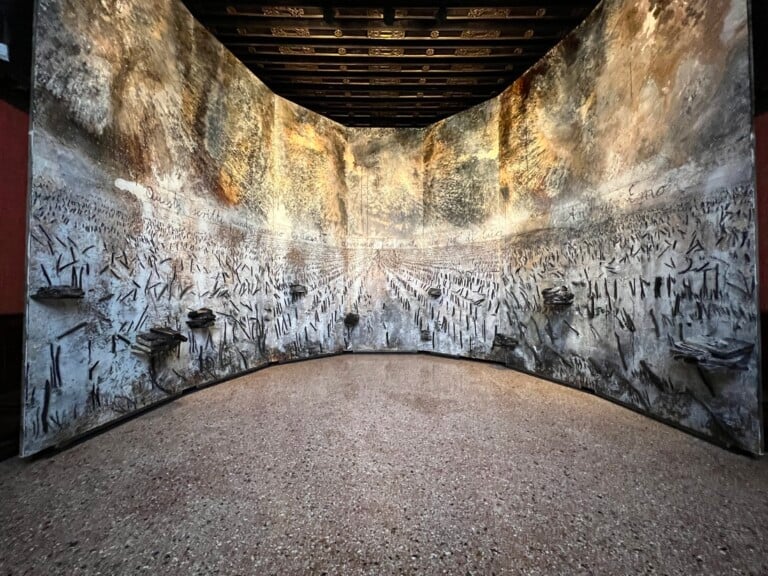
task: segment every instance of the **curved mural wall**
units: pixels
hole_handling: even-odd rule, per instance
[[[342,351],[347,332],[342,322],[346,293],[344,238],[346,233],[345,128],[275,96],[195,21],[180,3],[115,0],[41,0],[38,6],[34,86],[27,327],[23,455],[56,444],[197,385],[211,382],[272,362]]]
[[[274,95],[223,48],[174,0],[149,4],[135,0],[40,0],[37,18],[29,236],[27,340],[22,453],[28,455],[60,443],[183,391],[278,361],[351,351],[423,351],[490,360],[590,390],[734,447],[754,452],[761,450],[749,44],[746,0],[606,0],[579,30],[499,97],[425,129],[347,129]]]

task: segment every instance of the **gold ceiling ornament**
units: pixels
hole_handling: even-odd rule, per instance
[[[500,8],[471,8],[468,11],[467,17],[476,19],[481,18],[489,19],[496,18],[509,18],[510,9]]]
[[[367,34],[368,38],[373,39],[403,39],[405,36],[405,31],[401,29],[368,29]]]
[[[326,2],[317,4],[275,0],[258,3],[221,0],[217,11],[208,11],[209,22],[202,20],[204,26],[218,25],[211,30],[240,56],[257,75],[291,93],[291,83],[304,94],[306,89],[319,88],[323,96],[316,99],[304,96],[296,102],[321,105],[346,111],[344,102],[350,101],[360,117],[349,125],[361,125],[379,103],[371,98],[388,90],[399,90],[399,99],[385,98],[400,112],[406,125],[423,125],[445,114],[437,110],[439,103],[446,100],[451,108],[470,104],[502,90],[525,70],[531,42],[542,42],[542,51],[570,32],[571,18],[583,18],[600,0],[576,0],[555,13],[546,2],[530,2],[527,8],[510,3],[456,3],[439,11],[441,3],[425,6],[358,3],[337,8]],[[553,18],[561,24],[548,31],[536,29]],[[405,96],[411,104],[421,103],[420,111],[403,105]],[[265,35],[273,39],[258,43],[251,38]],[[456,95],[465,92],[469,98],[448,98],[446,92]],[[324,47],[312,42],[317,37],[326,38]],[[351,90],[351,98],[343,98],[344,90]],[[270,64],[268,52],[279,59]],[[337,98],[329,106],[327,98]],[[323,22],[330,15],[334,21]]]
[[[366,12],[368,18],[374,18],[379,19],[384,18],[384,11],[380,8],[369,8]],[[408,10],[398,8],[395,12],[395,18],[408,18]]]
[[[402,56],[404,53],[404,49],[396,47],[370,47],[369,50],[369,56]]]
[[[262,13],[266,16],[295,17],[300,17],[305,15],[304,8],[281,6],[264,6],[262,9]]]
[[[318,65],[314,64],[287,63],[286,63],[284,68],[289,70],[304,71],[318,71]]]
[[[487,56],[491,54],[491,48],[457,48],[455,52],[456,56]]]
[[[468,39],[492,39],[499,38],[501,34],[501,30],[479,30],[469,29],[461,32],[461,38]]]
[[[309,29],[305,27],[271,27],[271,33],[273,37],[309,37],[310,33]]]
[[[281,54],[294,55],[304,55],[315,54],[314,48],[309,46],[292,45],[279,46],[279,51]]]
[[[369,65],[369,71],[380,72],[399,72],[403,69],[400,65],[394,64],[383,64],[379,65]]]
[[[476,64],[451,64],[451,70],[456,71],[480,71],[484,70],[484,66]]]

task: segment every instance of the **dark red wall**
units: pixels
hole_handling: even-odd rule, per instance
[[[758,116],[755,120],[756,147],[757,190],[758,206],[759,259],[760,263],[759,277],[760,289],[760,304],[761,314],[765,320],[768,310],[768,113]]]
[[[761,356],[763,373],[763,407],[764,447],[768,451],[768,351],[768,298],[768,112],[755,118],[757,190],[758,221],[759,275],[760,297],[761,333],[762,352]]]
[[[25,299],[26,202],[27,192],[29,116],[0,98],[0,461],[17,453],[20,423],[21,399],[23,318]]]
[[[26,209],[29,119],[28,114],[13,107],[0,99],[0,239],[0,315],[22,314],[24,310],[25,279]]]

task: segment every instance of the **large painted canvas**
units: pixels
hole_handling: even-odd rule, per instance
[[[605,0],[576,32],[497,98],[421,130],[346,128],[275,96],[201,28],[176,0],[40,0],[38,8],[32,156],[23,454],[63,442],[184,391],[271,363],[348,351],[419,351],[490,360],[595,392],[728,445],[753,452],[762,450],[757,333],[753,172],[747,0]]]
[[[510,328],[519,341],[509,364],[588,389],[751,452],[760,449],[758,333],[756,306],[754,181],[751,129],[750,61],[747,4],[743,0],[675,2],[609,0],[603,3],[582,28],[501,96],[500,185],[508,197],[507,210],[517,221],[517,233],[504,239],[502,281],[511,313]],[[543,292],[555,289],[573,301],[566,305]]]
[[[498,216],[503,210],[499,186],[499,101],[492,100],[433,125],[419,134],[418,161],[410,154],[386,159],[387,163],[380,172],[390,173],[402,166],[420,176],[418,203],[409,222],[417,222],[406,237],[392,229],[386,237],[350,230],[348,242],[357,244],[357,262],[363,265],[364,273],[358,274],[365,327],[350,336],[353,350],[423,351],[454,355],[483,357],[493,340],[493,322],[489,318],[487,327],[475,329],[480,314],[481,327],[492,298],[479,307],[481,288],[474,283],[486,283],[498,265],[500,230]],[[367,129],[350,129],[353,141],[368,141],[379,135]],[[379,205],[385,203],[389,190],[379,187],[376,194]],[[381,209],[365,201],[363,210],[379,213]],[[476,260],[480,252],[488,262]],[[465,284],[472,287],[471,293],[465,293]]]
[[[371,282],[360,291],[370,296],[366,311],[376,327],[355,341],[356,349],[418,350],[492,360],[594,392],[730,445],[754,452],[762,449],[755,266],[754,194],[747,2],[606,0],[575,33],[496,99],[438,123],[424,131],[423,231],[407,243],[380,243],[368,256]]]
[[[22,453],[26,455],[66,440],[197,385],[212,382],[267,363],[333,352],[343,348],[344,328],[339,323],[345,291],[343,236],[346,226],[343,164],[346,152],[345,128],[274,96],[176,2],[41,0],[38,8],[32,156],[24,423]]]

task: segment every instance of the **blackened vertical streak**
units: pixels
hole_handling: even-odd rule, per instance
[[[52,286],[52,282],[44,265],[41,262],[40,266],[44,276],[49,286]]]
[[[620,337],[618,333],[614,331],[615,339],[616,339],[617,347],[624,371],[628,371],[628,367],[624,352],[621,343]]]
[[[660,331],[657,319],[656,320],[655,311],[652,309],[649,310],[649,315],[653,324],[654,328],[654,330],[657,340],[660,336]]]
[[[48,380],[45,381],[42,409],[40,417],[43,433],[47,434],[49,430],[49,421],[48,423],[49,416],[51,393],[51,382]]]

